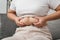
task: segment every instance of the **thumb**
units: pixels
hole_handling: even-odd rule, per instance
[[[33,25],[37,25],[41,23],[39,22],[35,23],[33,23]]]

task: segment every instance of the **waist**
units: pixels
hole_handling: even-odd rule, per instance
[[[31,12],[27,13],[29,12],[26,13],[22,12],[24,13],[19,12],[21,13],[16,13],[18,17],[19,16],[25,16],[23,17],[28,16],[46,16],[48,14],[46,13],[35,13]]]
[[[47,15],[45,15],[41,16],[43,15],[22,15],[24,16],[19,16],[23,18],[26,17],[36,17],[34,16],[43,17]]]
[[[31,25],[30,26],[20,27],[16,29],[23,30],[47,30],[49,28],[47,26],[41,27],[39,28],[35,26]]]

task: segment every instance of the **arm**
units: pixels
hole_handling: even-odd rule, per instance
[[[55,9],[56,11],[56,12],[50,15],[45,16],[44,18],[46,21],[55,20],[60,18],[60,5]]]
[[[40,27],[46,26],[48,21],[55,20],[60,18],[60,6],[59,5],[56,9],[55,8],[56,12],[52,14],[42,17],[34,17],[39,19],[39,22],[35,23],[33,23],[35,26]]]
[[[7,15],[7,17],[15,22],[17,26],[24,26],[24,24],[22,23],[20,23],[20,21],[22,18],[16,16],[16,11],[9,9]]]
[[[7,14],[8,18],[14,21],[15,21],[16,17],[17,19],[16,12],[16,11],[9,9]]]

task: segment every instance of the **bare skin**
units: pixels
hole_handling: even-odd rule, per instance
[[[38,22],[39,20],[35,18],[30,17],[26,17],[20,20],[20,24],[21,22],[25,24],[26,25],[32,25],[34,23]]]
[[[41,27],[41,26],[45,26],[47,22],[51,20],[56,20],[56,19],[60,19],[60,5],[55,9],[57,11],[54,13],[50,15],[48,15],[43,17],[39,17],[39,16],[34,17],[40,20],[37,22],[32,23],[34,24],[34,26]],[[9,9],[7,15],[9,19],[13,20],[16,23],[17,26],[25,26],[25,23],[22,22],[20,22],[20,20],[23,20],[22,18],[16,16],[16,11],[13,10],[11,9]],[[29,22],[30,25],[30,22]],[[25,20],[25,19],[24,19]],[[26,20],[27,20],[27,19]]]

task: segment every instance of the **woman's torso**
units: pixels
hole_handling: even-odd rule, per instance
[[[15,0],[16,14],[17,14],[17,16],[25,16],[25,15],[38,15],[38,16],[44,16],[48,14],[48,11],[49,11],[48,0]],[[45,35],[48,34],[48,36],[50,36],[50,33],[49,32],[47,26],[44,26],[43,28],[38,28],[34,26],[26,26],[26,27],[23,27],[22,28],[21,27],[17,29],[17,32],[19,29],[20,31],[27,31],[29,32],[33,30],[35,30],[35,31],[40,31],[43,32],[43,34],[45,34]],[[45,33],[47,33],[45,34]]]

